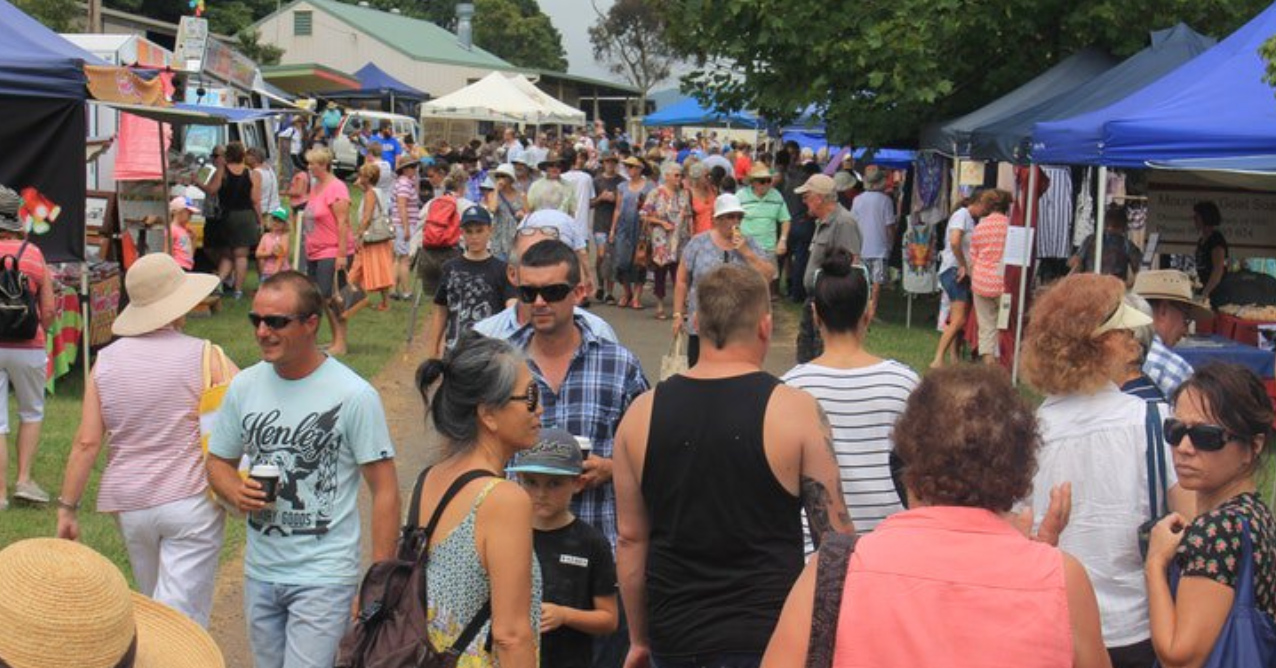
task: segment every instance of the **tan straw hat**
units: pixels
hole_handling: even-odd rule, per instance
[[[773,180],[773,175],[771,171],[765,164],[757,163],[750,170],[747,175],[747,180],[751,182],[756,181],[765,181],[769,183]]]
[[[1149,270],[1141,271],[1136,275],[1133,292],[1149,301],[1160,300],[1172,301],[1184,304],[1190,307],[1193,319],[1198,321],[1209,320],[1215,316],[1208,306],[1193,299],[1191,279],[1181,271],[1171,269],[1167,270]]]
[[[0,552],[0,662],[14,668],[173,668],[226,668],[221,652],[205,630],[179,612],[130,590],[123,576],[113,564],[92,549],[75,542],[49,538],[37,538],[15,542]]]
[[[185,315],[217,287],[219,280],[217,276],[207,274],[185,273],[169,255],[161,253],[152,253],[141,258],[128,270],[125,283],[130,302],[112,324],[112,332],[119,336],[136,336],[156,330]]]

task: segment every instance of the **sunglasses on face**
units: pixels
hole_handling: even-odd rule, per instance
[[[258,328],[263,322],[269,329],[277,331],[286,327],[294,321],[301,322],[309,318],[311,315],[261,315],[254,312],[249,312],[248,317],[254,329]]]
[[[519,236],[532,236],[538,234],[542,234],[553,239],[558,239],[560,235],[558,228],[550,226],[529,226],[518,229]]]
[[[534,380],[528,387],[525,394],[519,395],[513,395],[508,398],[511,400],[524,401],[529,413],[534,413],[539,405],[540,399],[540,392],[537,384]]]
[[[1209,424],[1202,424],[1190,426],[1175,418],[1169,418],[1164,421],[1163,428],[1166,441],[1174,447],[1179,447],[1185,436],[1190,437],[1192,445],[1196,450],[1213,452],[1221,450],[1228,442],[1235,440],[1242,440],[1240,436],[1230,432],[1221,426]]]
[[[567,283],[561,283],[544,286],[519,286],[520,299],[523,303],[532,304],[540,297],[547,303],[555,303],[561,301],[570,295],[575,286]]]

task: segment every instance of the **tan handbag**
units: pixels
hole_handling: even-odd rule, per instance
[[[661,361],[660,380],[665,380],[671,377],[685,372],[688,368],[688,361],[684,347],[684,337],[680,334],[674,336],[670,348],[669,353],[663,356]]]

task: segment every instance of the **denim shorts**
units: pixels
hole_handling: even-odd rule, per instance
[[[273,584],[245,578],[244,604],[255,668],[329,668],[334,664],[338,645],[347,628],[357,585],[293,585]]]
[[[971,291],[969,280],[958,282],[957,277],[958,268],[952,267],[940,274],[939,278],[944,291],[951,302],[961,302],[970,303],[972,300]]]

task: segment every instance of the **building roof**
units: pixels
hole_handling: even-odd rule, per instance
[[[312,63],[299,63],[286,65],[264,66],[259,68],[265,81],[293,94],[307,94],[354,90],[360,87],[359,80],[354,76],[320,64]]]
[[[462,47],[456,35],[431,22],[406,16],[332,0],[295,0],[257,22],[257,28],[266,21],[292,11],[299,4],[308,4],[335,17],[357,30],[418,61],[459,65],[484,69],[519,70],[516,66],[476,46],[469,49]]]
[[[579,75],[544,69],[524,69],[520,72],[526,75],[533,74],[541,79],[560,80],[574,83],[579,86],[592,86],[607,94],[631,95],[636,96],[641,92],[638,88],[625,83],[605,80]]]

